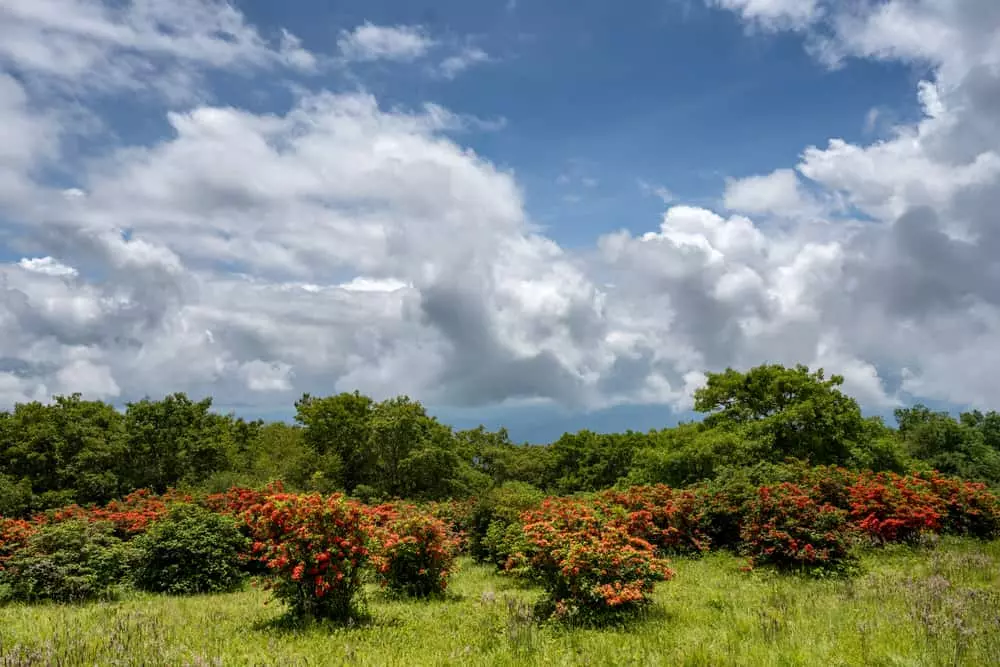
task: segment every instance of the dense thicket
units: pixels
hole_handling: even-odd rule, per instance
[[[896,411],[897,428],[863,416],[857,401],[841,392],[842,377],[767,364],[742,373],[734,370],[713,374],[695,397],[695,409],[706,414],[702,421],[646,432],[603,434],[586,431],[566,434],[546,447],[512,443],[506,430],[454,430],[428,414],[421,404],[404,396],[379,402],[355,392],[323,397],[304,396],[297,402],[295,424],[250,421],[213,412],[211,399],[195,401],[182,394],[128,404],[124,410],[76,395],[59,397],[49,404],[23,403],[0,415],[0,515],[14,516],[73,503],[103,503],[143,487],[160,493],[170,487],[218,491],[234,485],[259,486],[280,478],[290,490],[331,492],[339,489],[370,502],[390,498],[434,499],[488,495],[489,490],[514,481],[559,494],[599,490],[619,484],[688,485],[699,481],[730,477],[751,465],[758,471],[791,459],[863,469],[896,471],[930,469],[997,486],[1000,482],[1000,413],[967,412],[956,418],[920,405]]]

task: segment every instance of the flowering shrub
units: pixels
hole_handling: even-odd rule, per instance
[[[522,515],[525,536],[529,549],[525,557],[548,593],[542,604],[542,612],[556,617],[583,616],[597,619],[617,611],[631,610],[648,603],[656,582],[671,578],[673,574],[666,561],[656,556],[654,548],[648,541],[629,533],[627,514],[623,510],[613,513],[602,511],[593,505],[577,501],[555,499],[545,501],[538,510],[529,510]]]
[[[448,578],[453,570],[457,553],[457,541],[444,521],[420,511],[414,506],[381,506],[372,510],[372,561],[381,584],[390,590],[417,597],[424,597],[445,592]]]
[[[433,501],[423,504],[421,508],[433,516],[443,521],[447,526],[451,534],[456,541],[456,546],[459,551],[464,551],[468,548],[469,540],[469,533],[472,523],[473,511],[478,501],[474,498],[461,500]]]
[[[145,532],[151,524],[163,518],[174,503],[191,503],[191,497],[171,490],[162,495],[157,495],[146,489],[140,489],[126,496],[121,500],[112,501],[103,507],[83,507],[73,504],[37,515],[31,520],[38,525],[45,525],[77,520],[96,522],[110,522],[114,527],[115,536],[126,540]]]
[[[277,481],[270,483],[260,490],[241,487],[233,487],[222,493],[211,494],[205,497],[204,503],[206,507],[217,513],[238,517],[244,517],[247,511],[255,506],[263,503],[268,496],[284,493],[284,486],[282,482]]]
[[[861,475],[857,482],[850,487],[850,519],[857,528],[877,543],[912,541],[923,532],[940,532],[943,518],[947,510],[943,501],[934,491],[930,482],[915,476],[902,476],[892,473],[869,474]]]
[[[36,525],[27,521],[18,519],[9,519],[0,517],[0,571],[4,570],[4,565],[10,557],[25,545],[37,529]]]
[[[1000,536],[1000,500],[988,490],[985,484],[942,477],[936,473],[914,476],[926,481],[935,495],[940,498],[945,510],[942,519],[942,529],[946,532],[961,535],[968,535],[985,539],[990,539]]]
[[[630,533],[649,542],[659,551],[665,553],[701,553],[709,549],[710,539],[703,529],[705,513],[700,499],[693,491],[672,489],[664,485],[632,487],[626,491],[611,490],[598,495],[598,501],[623,508],[629,512],[628,525]]]
[[[808,490],[791,483],[785,482],[774,486],[762,486],[747,506],[747,512],[742,529],[743,549],[750,557],[750,565],[769,564],[782,568],[816,567],[833,570],[843,565],[848,557],[850,542],[845,512],[828,504],[817,503]]]
[[[369,558],[365,514],[362,507],[339,494],[325,498],[317,494],[303,495],[277,494],[267,498],[265,502],[248,510],[246,519],[254,535],[253,552],[268,565],[271,575],[267,583],[277,598],[285,602],[295,617],[328,618],[340,621],[349,620],[355,611],[355,598],[361,587],[361,573]]]

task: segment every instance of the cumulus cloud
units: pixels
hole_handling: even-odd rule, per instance
[[[605,233],[591,248],[568,250],[540,233],[527,214],[516,175],[462,145],[459,133],[486,129],[442,106],[390,107],[371,94],[298,90],[289,108],[269,114],[193,100],[163,112],[168,131],[152,144],[115,146],[80,165],[71,189],[46,182],[43,168],[59,159],[65,124],[46,96],[51,86],[158,86],[137,75],[173,63],[196,78],[207,69],[315,65],[291,34],[267,44],[234,8],[214,2],[104,4],[49,0],[5,4],[0,39],[3,67],[32,77],[0,76],[0,125],[18,129],[0,149],[0,198],[6,211],[4,244],[19,261],[0,264],[0,399],[9,402],[75,390],[121,400],[173,391],[216,395],[220,403],[287,407],[290,395],[359,389],[380,397],[401,393],[449,406],[540,400],[587,407],[636,402],[688,407],[705,371],[769,362],[808,363],[845,376],[849,390],[870,406],[895,406],[907,393],[971,404],[998,405],[994,379],[1000,367],[993,343],[1000,332],[1000,237],[994,219],[1000,204],[1000,51],[995,38],[1000,19],[993,2],[950,0],[860,3],[848,13],[839,4],[717,0],[749,21],[799,31],[818,55],[931,62],[933,75],[916,89],[925,117],[868,146],[837,139],[804,149],[799,163],[728,183],[722,212],[686,205],[658,188],[667,209],[655,230]],[[409,61],[428,55],[430,37],[365,25],[341,36],[344,57]],[[952,48],[911,37],[932,29],[960,37]],[[29,50],[29,30],[53,32],[54,39]],[[67,52],[65,71],[94,73],[75,78],[56,67],[58,48]]]
[[[806,191],[795,171],[791,169],[779,169],[767,175],[753,176],[740,179],[730,179],[727,183],[724,195],[724,204],[727,209],[750,214],[770,214],[789,217],[796,217],[820,214],[822,210],[820,203]]]

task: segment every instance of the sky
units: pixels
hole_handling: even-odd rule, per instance
[[[920,402],[950,410],[1000,407],[1000,82],[1000,4],[993,0],[479,0],[296,0],[0,0],[0,407],[76,392],[116,404],[181,391],[249,417],[288,418],[298,397],[358,390],[379,399],[407,393],[456,426],[507,424],[517,440],[545,441],[567,430],[644,430],[692,418],[693,394],[709,372],[773,362],[835,372],[869,415]]]

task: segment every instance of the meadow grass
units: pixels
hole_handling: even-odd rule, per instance
[[[464,559],[445,599],[424,602],[390,599],[373,587],[366,595],[370,619],[351,628],[319,624],[297,629],[282,622],[283,610],[265,592],[250,587],[240,593],[181,598],[128,593],[119,601],[76,606],[12,606],[0,609],[0,665],[429,665],[964,665],[1000,665],[1000,544],[945,538],[933,547],[893,547],[861,554],[860,572],[851,578],[811,579],[765,571],[741,572],[742,559],[717,553],[698,559],[675,559],[676,578],[657,587],[655,606],[629,624],[603,628],[573,628],[533,622],[530,605],[541,593]]]

